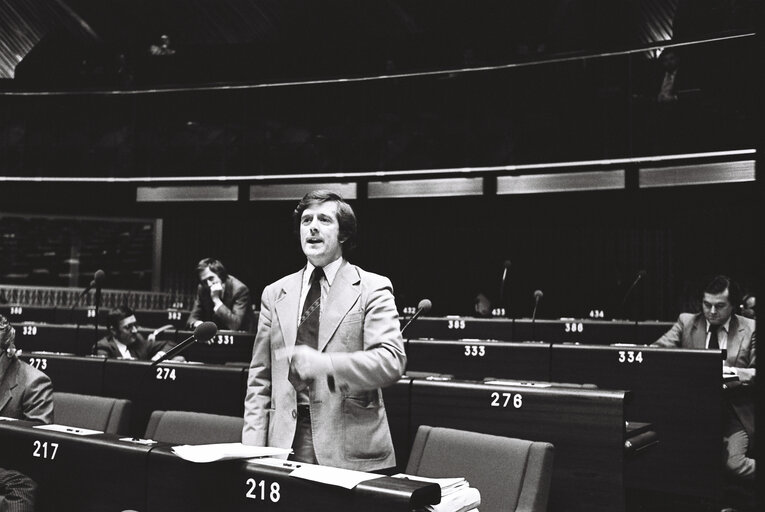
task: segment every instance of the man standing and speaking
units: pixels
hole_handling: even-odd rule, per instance
[[[353,210],[339,195],[326,191],[313,191],[303,197],[293,214],[302,249],[307,259],[306,267],[266,287],[262,295],[262,305],[249,373],[244,415],[243,444],[292,448],[291,460],[364,471],[378,470],[395,466],[395,458],[381,388],[395,383],[404,372],[406,359],[391,282],[385,277],[365,271],[347,261],[345,257],[355,238],[356,220]]]

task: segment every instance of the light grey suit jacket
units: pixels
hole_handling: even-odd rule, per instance
[[[738,368],[738,375],[742,382],[750,381],[755,377],[756,341],[755,321],[738,315],[733,314],[729,323],[725,365]],[[697,349],[706,349],[706,322],[703,314],[682,313],[671,329],[655,342],[651,346],[674,347]]]
[[[381,388],[396,382],[404,372],[406,359],[391,283],[388,279],[343,262],[330,288],[322,309],[317,350],[330,355],[337,392],[330,391],[327,382],[322,379],[313,382],[309,389],[314,448],[319,464],[364,471],[388,468],[396,464]],[[296,425],[296,391],[288,380],[289,367],[296,341],[298,313],[302,280],[302,269],[266,287],[262,295],[260,318],[249,372],[242,443],[260,446],[291,447]]]
[[[53,388],[50,379],[46,374],[15,357],[9,358],[4,353],[0,358],[0,415],[30,421],[35,421],[49,424],[54,421],[54,410],[52,394]]]

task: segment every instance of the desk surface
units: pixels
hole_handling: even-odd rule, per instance
[[[20,470],[38,482],[38,511],[45,512],[60,510],[97,511],[133,509],[148,512],[238,510],[307,511],[343,511],[348,510],[406,512],[440,500],[440,488],[433,484],[382,477],[362,483],[350,490],[291,477],[288,468],[266,466],[241,460],[199,464],[187,462],[172,454],[170,445],[161,443],[146,445],[119,440],[119,436],[104,434],[84,436],[32,428],[32,423],[20,421],[0,421],[0,448],[4,467]]]

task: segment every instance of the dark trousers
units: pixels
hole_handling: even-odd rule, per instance
[[[314,464],[318,464],[315,454],[313,440],[311,422],[310,409],[308,405],[298,405],[297,410],[296,430],[292,445],[293,453],[289,456],[289,460]]]

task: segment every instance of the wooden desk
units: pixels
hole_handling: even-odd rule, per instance
[[[2,467],[19,470],[38,483],[37,512],[49,512],[68,510],[102,512],[108,510],[146,510],[146,487],[145,478],[147,455],[151,447],[116,441],[117,437],[106,434],[85,436],[35,429],[30,422],[18,421],[0,421],[0,459]]]
[[[177,329],[185,328],[187,320],[191,312],[170,308],[163,310],[135,310],[135,314],[138,324],[147,327],[157,328],[169,324],[173,325]]]
[[[630,420],[650,421],[660,438],[659,444],[630,463],[628,481],[630,486],[702,497],[716,497],[720,491],[722,458],[721,444],[722,398],[721,351],[659,348],[641,346],[619,347],[577,345],[552,345],[552,380],[593,383],[602,388],[628,389],[632,391],[632,400],[627,404],[626,417]]]
[[[34,322],[51,323],[55,322],[55,306],[32,306],[15,304],[5,305],[0,306],[0,314],[6,317],[11,323]]]
[[[444,340],[459,340],[463,339],[484,340],[494,340],[513,341],[513,320],[503,318],[493,318],[487,319],[456,316],[448,317],[421,317],[413,322],[407,329],[406,336],[410,339],[421,339],[430,338]]]
[[[625,427],[624,404],[629,395],[628,391],[490,385],[476,382],[439,382],[415,379],[412,383],[411,404],[411,429],[424,424],[553,443],[555,449],[549,511],[592,511],[617,512],[626,509],[623,479]]]
[[[552,343],[582,343],[595,344],[632,343],[636,336],[636,323],[632,321],[618,321],[583,319],[553,320],[537,319],[532,327],[531,319],[515,319],[514,324],[514,335],[513,340],[517,341],[536,340]]]
[[[55,391],[92,395],[101,395],[103,390],[103,381],[105,357],[87,356],[71,356],[46,353],[33,352],[21,354],[21,359],[45,373],[50,377]]]
[[[148,509],[166,512],[206,512],[220,509],[230,512],[259,510],[270,511],[320,512],[325,511],[404,512],[436,502],[440,499],[440,488],[436,485],[384,477],[363,482],[351,490],[290,477],[291,468],[269,466],[243,461],[228,461],[209,464],[192,464],[172,454],[167,446],[160,446],[150,452],[147,477],[148,487]]]
[[[150,413],[154,410],[183,410],[243,417],[244,401],[246,383],[246,369],[235,367],[181,363],[164,363],[152,369],[148,362],[127,360],[107,359],[104,369],[104,396],[130,399],[133,403],[131,426],[131,434],[140,436],[144,434]]]
[[[490,377],[546,381],[550,381],[550,345],[546,343],[526,343],[479,341],[429,340],[411,339],[406,343],[407,363],[407,370],[449,374],[458,379],[468,379],[479,380]]]
[[[172,454],[170,445],[161,443],[147,445],[119,440],[119,436],[100,434],[86,436],[35,429],[32,423],[19,421],[0,421],[0,450],[3,467],[19,470],[38,482],[38,512],[69,510],[101,512],[132,509],[144,512],[200,511],[247,511],[256,510],[293,512],[320,511],[409,512],[413,509],[438,502],[441,492],[438,485],[384,477],[364,482],[351,490],[290,477],[290,468],[266,466],[241,460],[199,464],[187,462]]]
[[[42,351],[68,353],[79,355],[85,355],[78,342],[78,326],[73,324],[58,325],[34,323],[14,323],[13,326],[16,332],[16,336],[15,345],[24,352]]]
[[[198,361],[206,363],[221,364],[228,362],[250,362],[252,358],[252,352],[255,337],[255,333],[236,331],[220,330],[208,343],[195,343],[183,352],[184,357],[190,361]],[[193,331],[178,330],[177,337],[179,342],[193,335]]]

